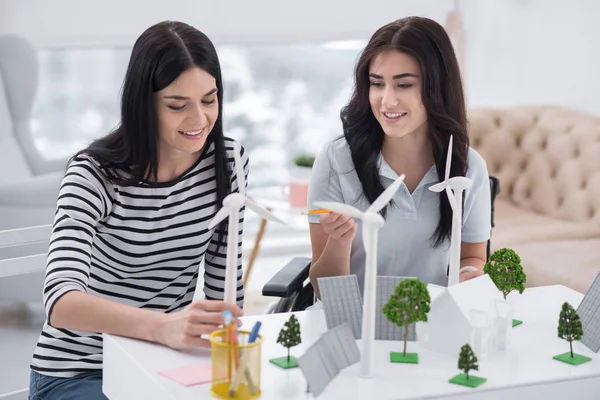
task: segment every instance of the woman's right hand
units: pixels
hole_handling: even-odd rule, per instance
[[[236,305],[222,301],[206,300],[200,300],[192,303],[182,310],[174,313],[164,314],[164,318],[157,333],[157,342],[174,349],[185,349],[201,347],[210,347],[210,343],[208,339],[201,338],[201,335],[207,335],[222,327],[224,323],[222,311],[229,310],[235,318],[241,317],[243,313],[242,309]],[[242,321],[237,320],[238,327]]]
[[[320,217],[320,223],[325,233],[331,238],[345,244],[351,243],[356,234],[357,228],[357,224],[353,218],[337,213],[332,212],[323,214]]]

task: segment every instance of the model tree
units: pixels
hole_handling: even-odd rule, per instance
[[[383,306],[383,312],[389,321],[404,329],[403,330],[404,347],[401,360],[392,353],[392,361],[397,362],[407,362],[418,363],[418,356],[415,354],[410,354],[407,360],[407,349],[408,331],[410,325],[420,321],[427,322],[427,315],[430,310],[430,305],[431,299],[427,288],[423,282],[415,278],[402,280],[396,287],[388,302]]]
[[[520,294],[525,290],[526,275],[521,264],[520,256],[513,249],[504,248],[496,251],[490,256],[484,267],[484,273],[488,274],[490,278],[501,292],[506,300],[508,294],[514,290],[518,291]],[[523,321],[513,319],[512,323],[513,327],[521,324]]]
[[[295,315],[291,315],[288,321],[284,325],[278,336],[277,343],[287,348],[288,353],[287,358],[288,363],[290,359],[290,348],[299,345],[301,342],[300,326],[298,321]]]
[[[569,352],[555,356],[552,358],[574,365],[578,365],[591,360],[591,358],[576,354],[573,351],[573,341],[581,340],[583,333],[583,327],[579,316],[574,308],[568,303],[563,303],[561,311],[559,315],[558,332],[558,337],[568,341],[570,345],[570,352]]]
[[[450,380],[451,383],[472,387],[477,387],[486,381],[486,378],[484,378],[473,376],[469,376],[469,371],[479,369],[478,360],[470,345],[466,343],[461,349],[459,354],[458,367],[464,372],[457,375]]]
[[[526,280],[526,275],[521,264],[520,256],[512,249],[504,248],[496,251],[490,256],[488,261],[484,267],[484,273],[488,274],[493,282],[502,293],[505,299],[510,292],[516,290],[520,293],[524,292]]]
[[[583,333],[582,325],[579,316],[573,307],[569,304],[566,301],[562,306],[562,308],[559,316],[558,335],[560,338],[568,341],[570,345],[570,353],[573,358],[573,351],[572,342],[575,340],[581,340]]]
[[[464,371],[467,381],[469,378],[469,371],[474,370],[478,370],[478,360],[469,344],[465,344],[467,345],[462,346],[459,356],[458,364],[458,368]]]
[[[285,369],[298,366],[296,358],[290,355],[290,349],[295,346],[301,344],[301,338],[300,325],[295,315],[292,314],[287,322],[285,322],[284,326],[279,333],[276,343],[280,344],[287,349],[287,357],[283,357],[270,360],[273,363]]]

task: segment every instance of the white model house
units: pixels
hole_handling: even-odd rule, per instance
[[[491,349],[505,346],[508,338],[509,328],[512,322],[512,313],[509,306],[505,301],[501,293],[487,274],[447,288],[434,285],[427,285],[431,298],[431,309],[428,314],[428,322],[420,322],[416,324],[418,342],[420,347],[454,356],[458,355],[462,346],[469,343],[478,357],[483,357]]]

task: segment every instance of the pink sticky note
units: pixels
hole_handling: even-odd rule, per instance
[[[197,363],[162,371],[158,371],[159,374],[177,382],[184,386],[191,386],[211,382],[212,378],[212,369],[210,363]]]

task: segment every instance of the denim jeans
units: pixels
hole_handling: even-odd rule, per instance
[[[78,400],[82,399],[89,400],[107,400],[107,398],[102,392],[102,370],[83,373],[71,378],[62,378],[43,375],[32,370],[30,375],[29,400]]]

